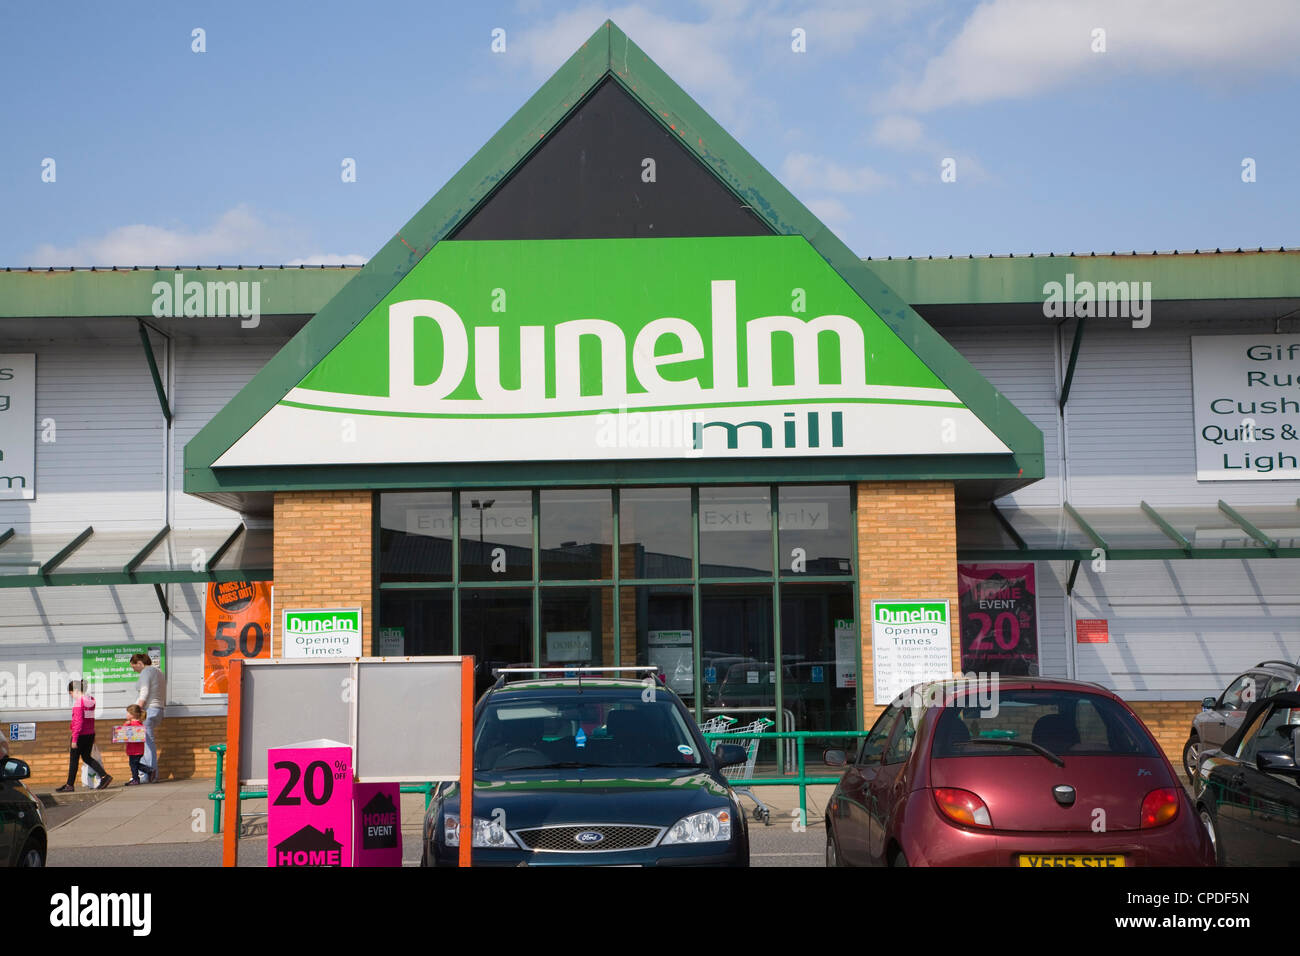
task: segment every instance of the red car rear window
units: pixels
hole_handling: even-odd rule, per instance
[[[991,707],[957,706],[944,708],[937,725],[932,751],[932,757],[997,756],[1025,756],[1030,749],[996,741],[1028,741],[1058,755],[1117,755],[1156,756],[1158,752],[1148,732],[1127,711],[1108,698],[1084,692],[1060,690],[1024,690],[1001,690]]]

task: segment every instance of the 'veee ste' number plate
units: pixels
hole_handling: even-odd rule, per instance
[[[1125,867],[1124,855],[1110,854],[1020,854],[1018,858],[1020,867],[1061,867],[1092,868]]]

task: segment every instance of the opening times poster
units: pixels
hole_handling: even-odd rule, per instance
[[[1001,564],[958,564],[961,661],[963,672],[975,671],[1016,676],[1036,676],[1039,672],[1039,656],[1037,631],[1035,566],[1033,562]]]

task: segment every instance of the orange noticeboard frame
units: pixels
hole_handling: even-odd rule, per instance
[[[243,662],[239,658],[229,661],[227,732],[227,748],[222,787],[225,791],[223,849],[223,867],[238,866],[240,760],[240,742],[242,711]],[[469,822],[468,827],[462,827],[458,858],[459,866],[470,867],[473,832],[473,730],[475,657],[461,657],[461,737],[459,787],[460,797],[460,820]]]

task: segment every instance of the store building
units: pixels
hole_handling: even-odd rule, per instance
[[[364,268],[0,272],[0,365],[12,369],[0,512],[0,720],[35,727],[12,747],[45,783],[63,774],[67,718],[61,677],[142,645],[164,651],[170,701],[160,745],[167,776],[211,772],[207,746],[223,739],[224,698],[209,680],[214,654],[475,654],[484,682],[495,664],[657,664],[697,713],[767,714],[794,730],[862,728],[908,675],[993,670],[1095,679],[1129,699],[1175,757],[1200,699],[1257,661],[1300,654],[1300,346],[1300,254],[1290,252],[861,261],[608,22]],[[269,629],[213,631],[210,583],[275,582]],[[131,677],[103,664],[102,712],[110,721],[133,698]],[[316,623],[285,611],[328,610]],[[32,437],[10,424],[31,412]]]

